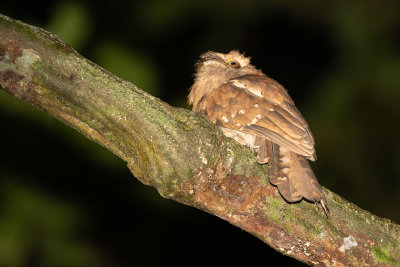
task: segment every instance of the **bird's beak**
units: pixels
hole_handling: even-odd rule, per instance
[[[220,53],[210,52],[212,51],[204,53],[200,56],[200,60],[204,62],[204,61],[213,60],[217,61],[224,62],[224,55]]]
[[[225,55],[221,53],[213,53],[216,55],[220,58],[224,60],[225,59]]]
[[[225,54],[212,52],[211,51],[205,53],[200,56],[200,59],[197,65],[197,67],[201,67],[202,65],[209,64],[223,64],[225,65],[226,63],[224,59],[224,55]]]

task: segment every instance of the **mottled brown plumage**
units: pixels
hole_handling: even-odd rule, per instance
[[[306,159],[315,160],[314,140],[307,123],[298,110],[284,87],[258,70],[250,64],[250,59],[236,51],[232,51],[227,54],[208,52],[202,55],[197,65],[197,70],[195,82],[191,88],[189,96],[189,103],[193,105],[193,110],[204,115],[219,126],[226,136],[233,138],[240,143],[257,151],[257,161],[261,164],[269,163],[269,176],[271,183],[277,186],[280,193],[289,202],[299,201],[303,198],[320,203],[325,212],[328,212],[327,202],[321,188]]]

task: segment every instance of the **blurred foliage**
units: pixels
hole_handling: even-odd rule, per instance
[[[104,41],[98,45],[100,46],[95,47],[93,53],[95,59],[96,57],[96,62],[103,67],[122,78],[132,82],[137,86],[155,96],[159,96],[159,83],[158,79],[159,75],[156,66],[152,61],[151,57],[136,52],[115,42],[109,41]]]
[[[239,49],[252,57],[253,64],[285,86],[309,123],[315,137],[318,161],[312,165],[321,184],[360,206],[378,215],[400,222],[400,89],[400,2],[395,0],[366,0],[325,2],[316,0],[304,1],[188,1],[182,0],[160,1],[136,1],[108,0],[100,1],[33,1],[16,6],[12,1],[0,1],[0,13],[46,29],[57,34],[80,53],[110,71],[175,106],[187,107],[186,96],[193,80],[194,64],[200,54],[208,50],[227,52],[232,49]],[[211,260],[205,256],[210,252],[219,255],[212,260],[215,265],[242,264],[248,265],[279,260],[281,265],[292,266],[301,264],[268,249],[260,242],[220,220],[204,213],[161,198],[156,192],[132,179],[123,162],[113,155],[42,112],[19,102],[0,90],[0,139],[2,150],[0,161],[1,203],[0,216],[0,266],[121,266],[163,264],[187,265],[188,261],[205,265]],[[192,259],[205,248],[208,253]]]
[[[48,23],[47,28],[50,32],[57,33],[58,36],[68,44],[75,48],[77,50],[81,49],[87,42],[93,27],[92,22],[91,14],[84,3],[72,2],[60,2],[54,9],[51,15],[51,19]]]
[[[29,266],[36,263],[42,266],[98,266],[98,259],[92,251],[90,247],[81,240],[77,231],[80,223],[84,221],[82,216],[75,207],[71,207],[66,204],[60,203],[47,195],[37,190],[32,187],[28,188],[20,184],[15,184],[2,180],[1,187],[1,198],[2,208],[0,214],[1,218],[0,225],[0,234],[1,238],[0,247],[0,266]],[[12,178],[12,175],[6,175],[1,172],[1,177],[8,177]],[[41,259],[37,259],[38,255],[42,255]]]

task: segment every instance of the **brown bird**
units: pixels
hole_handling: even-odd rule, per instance
[[[196,66],[197,71],[194,83],[190,90],[189,103],[193,105],[193,110],[203,115],[218,125],[225,135],[252,149],[257,152],[257,160],[259,164],[268,164],[270,182],[277,187],[280,193],[286,201],[291,202],[299,201],[303,198],[320,204],[327,215],[329,211],[326,199],[319,184],[308,163],[307,159],[314,161],[316,157],[313,137],[307,123],[296,107],[285,88],[276,81],[270,78],[250,64],[250,59],[236,51],[225,54],[210,51],[200,56],[200,60]]]

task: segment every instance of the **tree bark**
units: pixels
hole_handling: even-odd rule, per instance
[[[144,183],[155,187],[162,196],[209,212],[237,226],[255,236],[281,253],[295,258],[311,265],[344,266],[391,266],[400,264],[400,226],[363,210],[332,192],[324,188],[331,214],[328,219],[314,204],[304,201],[292,204],[286,203],[268,180],[267,167],[257,164],[254,153],[223,135],[217,127],[205,118],[188,110],[173,107],[142,91],[134,85],[115,76],[81,56],[52,33],[0,15],[0,86],[10,94],[47,112],[111,151],[124,160],[135,177]]]

